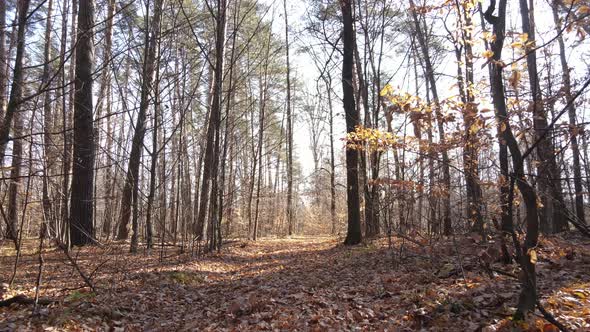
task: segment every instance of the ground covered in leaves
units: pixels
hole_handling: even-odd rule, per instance
[[[43,255],[45,259],[41,297],[59,300],[54,304],[42,306],[33,314],[33,305],[14,304],[0,309],[0,331],[9,330],[222,331],[266,330],[335,331],[400,331],[429,330],[452,331],[487,331],[508,330],[555,331],[553,327],[534,314],[525,322],[512,322],[508,319],[514,311],[518,290],[517,267],[494,262],[498,252],[494,244],[479,244],[474,237],[433,243],[418,236],[407,239],[379,240],[353,247],[341,246],[341,239],[323,237],[261,240],[256,242],[231,241],[220,252],[196,258],[173,247],[135,255],[127,254],[128,246],[122,243],[74,250],[71,255],[96,287],[96,293],[89,290],[62,251],[56,248],[47,248]],[[590,331],[590,242],[572,233],[544,239],[537,250],[539,291],[544,307],[573,331]],[[33,297],[39,264],[34,242],[24,249],[13,286],[0,291],[1,300],[19,294]],[[0,283],[9,281],[15,260],[14,251],[5,243],[0,252]],[[492,262],[487,269],[485,262]]]

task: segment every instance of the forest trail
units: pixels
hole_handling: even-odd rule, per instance
[[[157,248],[150,254],[129,255],[125,244],[86,248],[73,252],[83,271],[90,275],[98,290],[98,295],[85,290],[82,281],[57,249],[48,249],[44,255],[45,260],[42,296],[60,299],[60,303],[42,308],[38,316],[31,316],[32,307],[23,305],[0,309],[0,329],[93,330],[205,331],[260,330],[412,330],[427,329],[473,331],[485,327],[492,331],[510,316],[519,287],[511,278],[501,275],[486,275],[479,264],[481,251],[490,248],[468,240],[459,243],[460,261],[452,244],[442,242],[431,248],[423,239],[414,243],[397,240],[389,250],[386,239],[354,247],[341,246],[342,239],[330,237],[296,237],[291,239],[265,239],[258,241],[232,241],[219,252],[196,259],[168,248],[161,263]],[[543,240],[541,247],[546,260],[538,263],[543,282],[540,292],[548,307],[571,326],[588,326],[590,314],[590,244],[558,237]],[[38,267],[37,257],[32,250],[23,256],[14,287],[2,297],[18,294],[32,296]],[[0,278],[7,281],[14,259],[7,248],[3,246]],[[515,267],[503,267],[504,272]]]

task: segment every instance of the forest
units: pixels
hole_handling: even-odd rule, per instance
[[[590,0],[0,0],[0,331],[590,331],[590,161],[589,154],[590,90]]]

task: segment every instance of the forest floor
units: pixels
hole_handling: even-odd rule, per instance
[[[554,327],[535,314],[526,322],[513,322],[508,319],[514,311],[519,285],[512,275],[518,272],[515,265],[491,264],[492,272],[480,263],[498,254],[492,244],[480,245],[474,236],[432,244],[425,239],[395,239],[390,248],[387,238],[352,247],[341,246],[342,239],[330,237],[298,237],[289,239],[265,239],[258,241],[230,241],[220,252],[197,258],[169,246],[160,260],[160,250],[134,255],[128,254],[128,245],[123,243],[75,249],[71,255],[96,288],[96,293],[88,289],[77,271],[59,248],[47,248],[44,252],[44,264],[41,297],[58,300],[53,304],[41,306],[34,315],[32,304],[14,304],[0,309],[0,331],[15,330],[208,331],[280,330],[319,331],[400,331],[429,330],[452,331],[495,331],[502,330],[555,331]],[[539,292],[545,308],[572,330],[590,332],[590,241],[571,233],[543,239],[537,249]],[[24,249],[13,286],[0,292],[0,300],[20,294],[33,298],[38,271],[37,243],[30,241]],[[7,242],[0,249],[0,282],[7,282],[11,276],[16,254]]]

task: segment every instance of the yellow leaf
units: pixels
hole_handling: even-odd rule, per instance
[[[528,254],[530,258],[530,262],[533,264],[536,264],[537,262],[537,255],[535,250],[533,249],[529,249]]]
[[[577,297],[581,299],[586,299],[587,297],[587,295],[581,290],[574,290],[572,294]]]
[[[393,92],[393,88],[390,84],[386,84],[384,88],[381,90],[380,95],[381,97],[388,95]]]
[[[578,13],[581,14],[590,14],[590,6],[586,5],[581,6],[578,10]]]
[[[509,82],[513,89],[516,89],[520,80],[521,76],[521,74],[519,70],[513,70],[511,75],[509,79]]]
[[[493,51],[489,50],[485,50],[487,51],[482,52],[482,56],[485,58],[489,59],[493,57],[494,55]]]
[[[486,31],[484,31],[483,34],[484,41],[485,40],[489,42],[494,42],[496,39],[496,35],[490,32]]]

